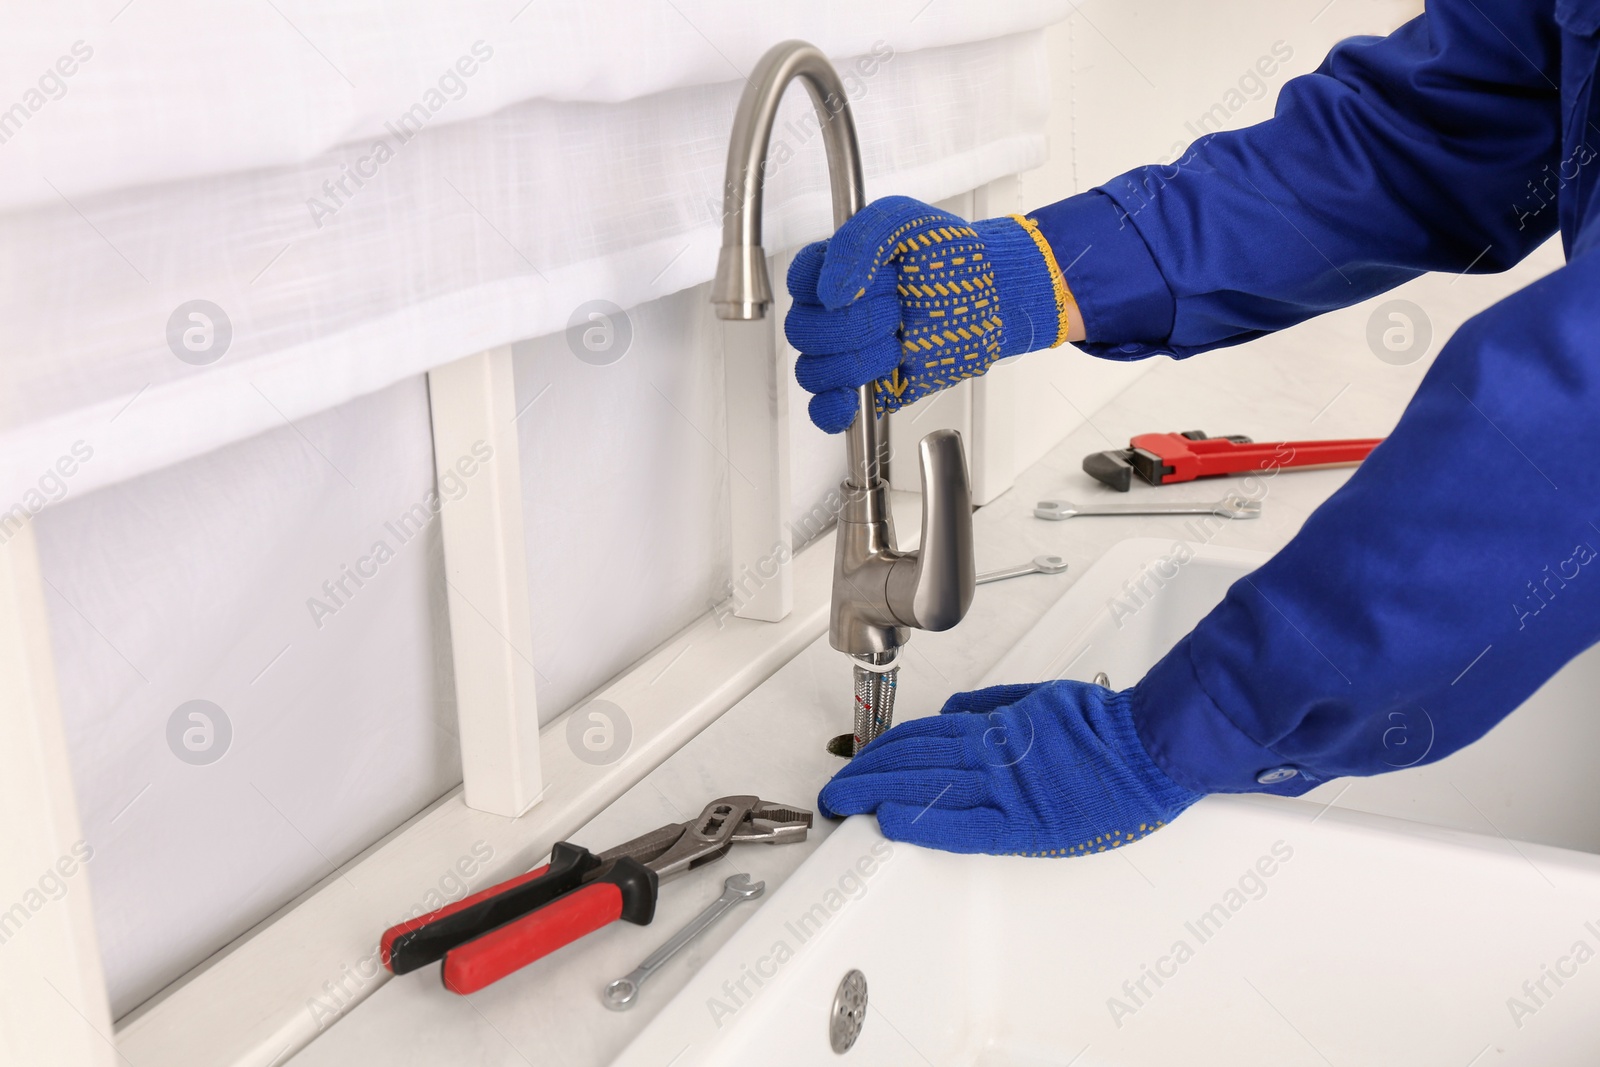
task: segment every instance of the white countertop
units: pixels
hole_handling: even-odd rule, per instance
[[[1244,433],[1260,441],[1379,436],[1390,430],[1428,365],[1392,366],[1373,357],[1364,340],[1369,308],[1352,309],[1258,342],[1179,363],[1165,361],[1101,409],[1018,479],[1014,488],[975,515],[980,571],[1020,563],[1040,553],[1060,554],[1071,566],[1065,574],[1022,578],[980,587],[968,619],[946,634],[916,633],[903,657],[896,715],[901,720],[934,713],[948,695],[971,687],[1109,545],[1131,536],[1185,538],[1184,517],[1078,518],[1059,523],[1036,520],[1030,512],[1036,498],[1216,500],[1227,486],[1219,480],[1115,495],[1080,471],[1086,453],[1124,446],[1134,433],[1202,429],[1211,434]],[[390,981],[291,1060],[295,1067],[591,1065],[609,1062],[759,905],[740,905],[646,984],[632,1012],[606,1011],[598,998],[604,983],[629,971],[719,893],[725,876],[743,871],[775,888],[833,828],[821,818],[807,843],[780,847],[738,846],[726,858],[663,885],[655,922],[646,928],[616,923],[468,998],[447,993],[434,966]],[[826,740],[850,728],[850,666],[822,637],[572,836],[572,840],[599,850],[666,822],[688,819],[716,795],[755,792],[771,800],[814,808],[817,792],[841,762],[823,751]],[[1229,522],[1210,542],[1217,545],[1274,551],[1291,538],[1311,511],[1349,476],[1349,470],[1286,472],[1271,481],[1261,519]],[[1501,278],[1422,278],[1399,293],[1421,304],[1433,319],[1436,345],[1462,318],[1542,271],[1529,268]]]

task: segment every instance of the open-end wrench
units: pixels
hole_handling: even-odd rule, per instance
[[[1085,515],[1114,515],[1119,516],[1140,515],[1201,514],[1213,515],[1230,519],[1253,519],[1261,515],[1261,502],[1239,494],[1231,494],[1216,502],[1168,502],[1162,501],[1144,502],[1138,501],[1089,505],[1079,505],[1065,500],[1042,500],[1035,505],[1034,514],[1040,519],[1062,520]]]
[[[602,1000],[610,1010],[621,1011],[630,1008],[636,1000],[640,986],[679,951],[702,933],[738,902],[760,896],[764,891],[764,882],[753,882],[743,873],[730,876],[724,881],[724,893],[626,976],[612,981],[605,987]]]
[[[1053,555],[1040,555],[1035,557],[1027,564],[977,574],[976,584],[984,584],[1035,573],[1044,574],[1057,574],[1066,570],[1068,565],[1061,557]]]

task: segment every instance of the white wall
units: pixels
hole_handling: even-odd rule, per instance
[[[728,482],[736,475],[725,452],[725,417],[721,403],[721,355],[705,285],[622,312],[612,328],[632,333],[625,352],[609,364],[583,362],[563,334],[521,342],[514,348],[524,489],[524,510],[541,722],[550,720],[721,599],[728,563]]]
[[[66,736],[83,835],[94,851],[87,870],[114,1016],[123,1014],[304,891],[461,781],[437,520],[403,543],[393,526],[434,489],[426,389],[420,377],[320,415],[138,479],[68,499],[35,519]],[[181,704],[210,700],[230,726],[212,735],[214,763],[185,763],[169,743],[169,723]],[[362,586],[343,576],[381,541],[394,553]],[[329,596],[322,583],[343,580],[345,595]],[[312,600],[337,609],[330,616],[307,608]]]

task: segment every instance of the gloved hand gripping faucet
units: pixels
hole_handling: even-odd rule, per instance
[[[802,386],[814,394],[809,406],[813,422],[828,433],[843,432],[857,414],[857,386],[873,382],[879,413],[892,411],[934,392],[985,372],[996,360],[1068,341],[1074,319],[1072,297],[1050,248],[1031,221],[1017,215],[971,223],[907,197],[890,196],[871,203],[827,241],[807,245],[794,259],[787,277],[793,302],[784,327],[790,343],[801,353],[795,371]]]
[[[967,222],[900,196],[878,201],[797,259],[789,281],[795,301],[787,326],[816,425],[835,433],[854,415],[852,386],[868,384],[885,412],[987,369],[996,359],[1072,340],[1101,358],[1183,357],[1240,342],[1368,298],[1428,271],[1485,272],[1508,269],[1560,228],[1568,264],[1468,321],[1443,348],[1392,433],[1268,563],[1233,587],[1223,602],[1132,688],[1118,693],[1072,681],[1003,687],[954,696],[940,715],[902,723],[869,745],[821,792],[821,807],[834,815],[874,811],[888,836],[952,850],[1074,856],[1120,845],[1163,825],[1207,792],[1301,793],[1333,777],[1391,771],[1382,742],[1393,715],[1426,712],[1436,728],[1429,763],[1478,739],[1576,654],[1600,640],[1600,579],[1582,577],[1600,553],[1600,466],[1556,459],[1600,455],[1600,217],[1587,134],[1600,111],[1595,5],[1538,0],[1439,0],[1387,37],[1343,41],[1314,73],[1287,82],[1271,121],[1200,139],[1174,165],[1143,167],[1025,217]],[[1528,197],[1531,180],[1579,172],[1548,191],[1556,209]],[[1483,507],[1483,486],[1494,486],[1496,507]]]

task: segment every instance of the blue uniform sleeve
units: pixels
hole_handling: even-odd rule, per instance
[[[1600,300],[1600,251],[1591,251],[1464,324],[1443,349],[1393,432],[1269,563],[1234,585],[1221,605],[1157,664],[1135,690],[1135,725],[1154,759],[1173,779],[1195,791],[1261,791],[1261,774],[1286,766],[1300,773],[1270,791],[1294,795],[1334,776],[1374,774],[1443,757],[1480,737],[1570,659],[1600,639],[1600,464]]]
[[[1269,563],[1246,578],[1137,685],[1132,704],[1135,725],[1150,754],[1173,779],[1196,792],[1264,790],[1296,795],[1333,776],[1372,774],[1441,758],[1480,737],[1571,658],[1600,638],[1600,464],[1600,281],[1600,255],[1589,231],[1574,236],[1575,197],[1565,191],[1560,210],[1572,257],[1567,266],[1471,320],[1446,344],[1393,433]],[[1428,12],[1387,38],[1343,42],[1316,72],[1286,85],[1274,119],[1249,129],[1207,137],[1172,167],[1145,167],[1035,215],[1066,273],[1097,355],[1133,359],[1165,351],[1181,356],[1246,340],[1379,293],[1424,271],[1497,271],[1517,262],[1558,227],[1555,190],[1535,184],[1562,168],[1563,85],[1586,94],[1595,54],[1573,63],[1549,0],[1432,0]]]
[[[1250,128],[1203,137],[1172,165],[1137,168],[1095,190],[1039,210],[1032,215],[1051,246],[1084,317],[1089,350],[1102,357],[1133,360],[1160,353],[1182,356],[1243,341],[1368,298],[1427,271],[1490,272],[1509,268],[1556,230],[1556,208],[1541,209],[1535,186],[1558,168],[1562,129],[1559,86],[1560,36],[1548,0],[1433,0],[1428,11],[1385,38],[1352,38],[1335,48],[1316,72],[1285,84],[1273,119]]]

